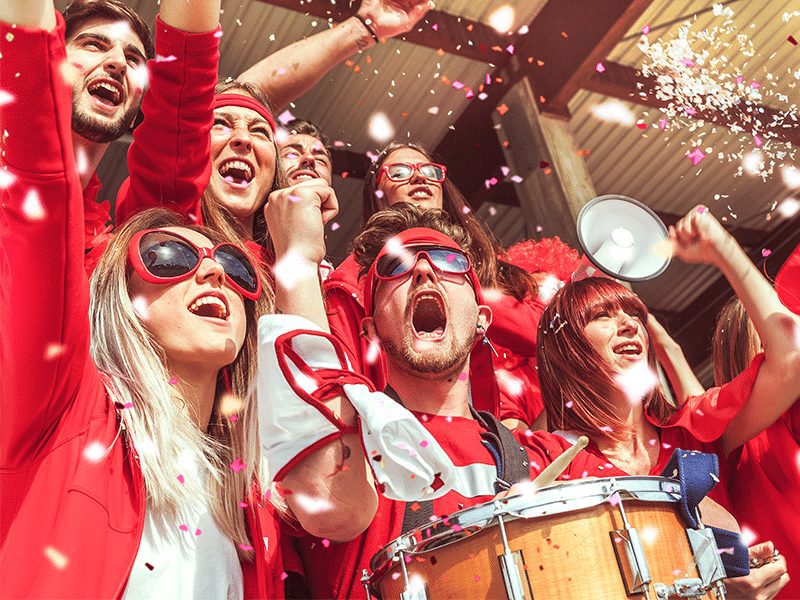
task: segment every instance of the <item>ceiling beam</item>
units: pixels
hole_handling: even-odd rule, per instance
[[[496,62],[498,58],[508,54],[505,49],[515,39],[511,36],[500,34],[488,25],[441,11],[432,10],[421,20],[413,30],[396,38],[425,47],[482,62]],[[340,22],[354,15],[356,10],[345,3],[340,5],[316,1],[292,0],[259,0],[266,4],[302,13],[311,16]]]
[[[588,91],[650,107],[659,108],[667,107],[669,103],[656,97],[656,89],[654,80],[643,76],[641,72],[635,68],[604,60],[605,71],[601,73],[594,72],[591,77],[583,82],[582,87]],[[768,106],[761,105],[740,110],[716,111],[698,111],[692,118],[703,119],[724,126],[736,125],[759,133],[763,137],[765,132],[773,133],[778,140],[800,147],[800,125],[785,118],[785,113]],[[783,117],[789,123],[785,127],[768,126],[777,118]]]

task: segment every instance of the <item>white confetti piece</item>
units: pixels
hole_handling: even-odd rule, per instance
[[[83,452],[83,456],[88,462],[97,463],[107,454],[107,448],[101,443],[97,441],[94,441],[87,444]]]
[[[7,105],[14,101],[15,97],[10,93],[4,90],[0,90],[0,107]]]
[[[23,201],[21,208],[24,214],[30,221],[40,221],[45,218],[46,214],[37,191],[31,188]]]
[[[507,4],[501,6],[496,9],[489,15],[488,20],[489,25],[499,33],[504,34],[510,31],[514,24],[515,12],[513,7]]]
[[[370,117],[368,125],[368,131],[371,138],[377,142],[382,143],[386,143],[394,137],[395,132],[394,128],[386,115],[382,112],[377,112]]]
[[[43,551],[45,556],[53,565],[56,569],[63,570],[68,564],[68,560],[67,556],[52,546],[46,546]]]
[[[5,168],[0,168],[0,189],[5,189],[11,186],[16,180],[16,176],[11,173]]]
[[[620,101],[613,99],[609,99],[602,103],[594,106],[591,113],[597,118],[604,121],[615,123],[626,126],[632,126],[636,123],[636,118],[632,111],[624,104]]]
[[[145,298],[141,296],[136,296],[131,300],[132,306],[134,311],[141,320],[147,320],[149,317],[149,304]]]
[[[310,261],[296,253],[291,251],[275,263],[273,270],[276,280],[288,290],[290,290],[297,286],[300,282],[311,278],[315,279],[319,276],[317,266]]]
[[[618,374],[614,377],[615,381],[619,387],[626,395],[629,400],[632,404],[638,404],[653,390],[658,383],[657,375],[652,371],[645,360],[640,360],[632,366]]]

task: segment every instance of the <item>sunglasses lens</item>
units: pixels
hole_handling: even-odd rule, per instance
[[[430,249],[427,253],[436,267],[445,272],[454,273],[465,273],[469,271],[469,262],[466,256],[460,252],[452,249]]]
[[[437,181],[444,181],[444,172],[442,168],[438,165],[429,163],[427,164],[421,165],[420,170],[421,172],[427,179]]]
[[[252,264],[243,252],[234,246],[226,245],[217,249],[214,256],[217,261],[223,268],[230,280],[249,293],[255,293],[258,287],[258,277]]]
[[[412,173],[412,166],[405,164],[394,164],[388,166],[386,170],[389,178],[394,181],[402,181],[410,177]]]
[[[189,272],[196,266],[199,259],[197,251],[178,238],[172,236],[165,232],[152,232],[143,236],[139,244],[139,250],[144,266],[150,274],[156,277],[168,279],[181,276]]]

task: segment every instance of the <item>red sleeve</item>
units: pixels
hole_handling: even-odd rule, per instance
[[[681,427],[685,429],[699,441],[708,443],[717,440],[725,431],[730,422],[739,412],[750,395],[759,370],[764,359],[763,353],[756,356],[747,368],[734,379],[720,387],[710,388],[701,395],[690,397],[677,413],[666,423],[660,426],[667,427]]]
[[[361,350],[361,321],[364,316],[364,311],[359,303],[342,289],[333,288],[326,291],[326,311],[331,332],[338,340],[342,342],[353,364],[353,369],[360,373],[365,373],[364,366],[365,360]]]
[[[545,307],[538,298],[526,300],[522,303],[512,296],[503,294],[493,299],[488,293],[487,303],[493,311],[492,323],[487,333],[491,340],[521,356],[534,356],[536,352],[536,341],[539,322]]]
[[[168,26],[158,18],[156,28],[156,59],[148,62],[149,88],[143,98],[142,109],[145,119],[134,131],[134,140],[128,152],[129,178],[124,181],[117,196],[116,215],[117,226],[133,214],[144,209],[163,206],[189,216],[196,222],[200,222],[200,198],[209,181],[211,172],[210,147],[210,131],[213,124],[213,102],[219,58],[219,27],[213,32],[191,34]]]
[[[89,357],[88,283],[83,264],[84,242],[84,217],[82,191],[73,156],[71,121],[71,90],[63,78],[61,67],[66,59],[63,18],[57,13],[58,25],[52,32],[0,25],[0,82],[11,99],[0,112],[3,166],[12,183],[2,191],[0,226],[0,357],[2,368],[0,383],[0,469],[13,469],[30,462],[47,442],[47,437],[74,399]]]
[[[495,370],[500,392],[500,420],[511,419],[517,419],[531,426],[544,408],[541,394],[541,390],[533,359],[522,359],[516,356],[501,352],[501,356],[506,355],[506,360],[500,363],[501,368]]]

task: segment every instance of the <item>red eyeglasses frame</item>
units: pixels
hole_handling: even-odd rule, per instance
[[[389,180],[398,183],[410,180],[413,176],[415,171],[419,171],[426,180],[442,183],[446,180],[447,174],[447,169],[445,165],[429,161],[418,163],[396,162],[382,165],[376,180],[376,186],[378,186],[384,173]],[[411,173],[408,178],[397,180],[391,178],[388,173],[388,168],[396,165],[403,165],[410,166],[412,169]],[[442,169],[443,175],[441,180],[429,178],[423,174],[419,168],[426,165],[433,165]]]

